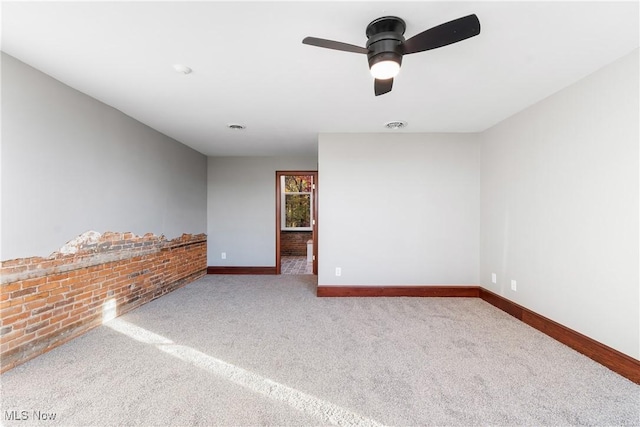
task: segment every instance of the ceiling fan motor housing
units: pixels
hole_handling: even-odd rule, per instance
[[[401,65],[402,61],[404,37],[403,37],[406,27],[405,23],[402,19],[397,17],[388,16],[374,20],[367,26],[366,33],[368,40],[366,46],[369,51],[367,55],[370,69],[375,64],[381,61],[390,60],[394,61]]]

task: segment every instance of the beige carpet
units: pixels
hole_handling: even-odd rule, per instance
[[[207,276],[201,280],[150,303],[75,340],[2,375],[2,425],[118,426],[131,425],[391,425],[396,426],[469,425],[640,425],[640,387],[478,299],[418,298],[316,298],[314,276]],[[55,420],[37,421],[42,414],[55,414]]]

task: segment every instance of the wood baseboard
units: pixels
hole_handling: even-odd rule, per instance
[[[276,275],[276,267],[254,267],[232,266],[207,266],[207,274],[225,274],[248,275]]]
[[[516,318],[584,355],[632,381],[640,385],[640,361],[633,358],[582,334],[532,311],[486,289],[480,287],[480,298]]]
[[[480,287],[476,286],[407,286],[385,287],[358,287],[352,286],[348,287],[340,286],[317,286],[317,297],[479,297]]]
[[[317,287],[317,297],[475,297],[481,299],[521,321],[577,351],[637,384],[640,384],[640,361],[637,360],[580,333],[519,305],[501,296],[479,286],[409,286],[371,287],[349,286],[321,286]]]

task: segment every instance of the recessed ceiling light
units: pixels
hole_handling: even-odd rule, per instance
[[[242,130],[246,129],[246,127],[245,125],[237,124],[229,124],[226,126],[230,129],[235,130]]]
[[[384,126],[389,129],[398,129],[405,128],[408,124],[407,122],[403,121],[392,121],[385,123],[385,125]]]
[[[184,65],[180,64],[174,64],[173,67],[177,72],[184,74],[190,74],[192,71],[192,69]]]

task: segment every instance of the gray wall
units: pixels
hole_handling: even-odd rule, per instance
[[[640,358],[639,253],[639,86],[638,49],[634,52],[556,94],[499,124],[482,135],[481,257],[480,280],[482,286],[633,357]],[[517,292],[510,291],[510,279],[517,280]],[[497,273],[497,284],[491,284],[491,272]]]
[[[2,53],[2,209],[2,251],[0,258],[4,260],[22,257],[47,256],[73,238],[89,230],[164,234],[170,238],[186,233],[206,233],[206,157],[182,144],[138,122],[116,110],[59,82],[10,56]]]
[[[275,171],[280,170],[317,170],[317,157],[292,158],[273,157],[209,157],[208,162],[208,195],[207,199],[208,225],[208,266],[275,266],[276,212],[276,182]],[[226,252],[227,258],[221,259],[221,252]]]
[[[476,134],[321,134],[319,138],[319,271],[318,284],[323,285],[382,285],[477,284],[479,255],[479,142]],[[335,275],[335,267],[343,269],[340,278]]]

